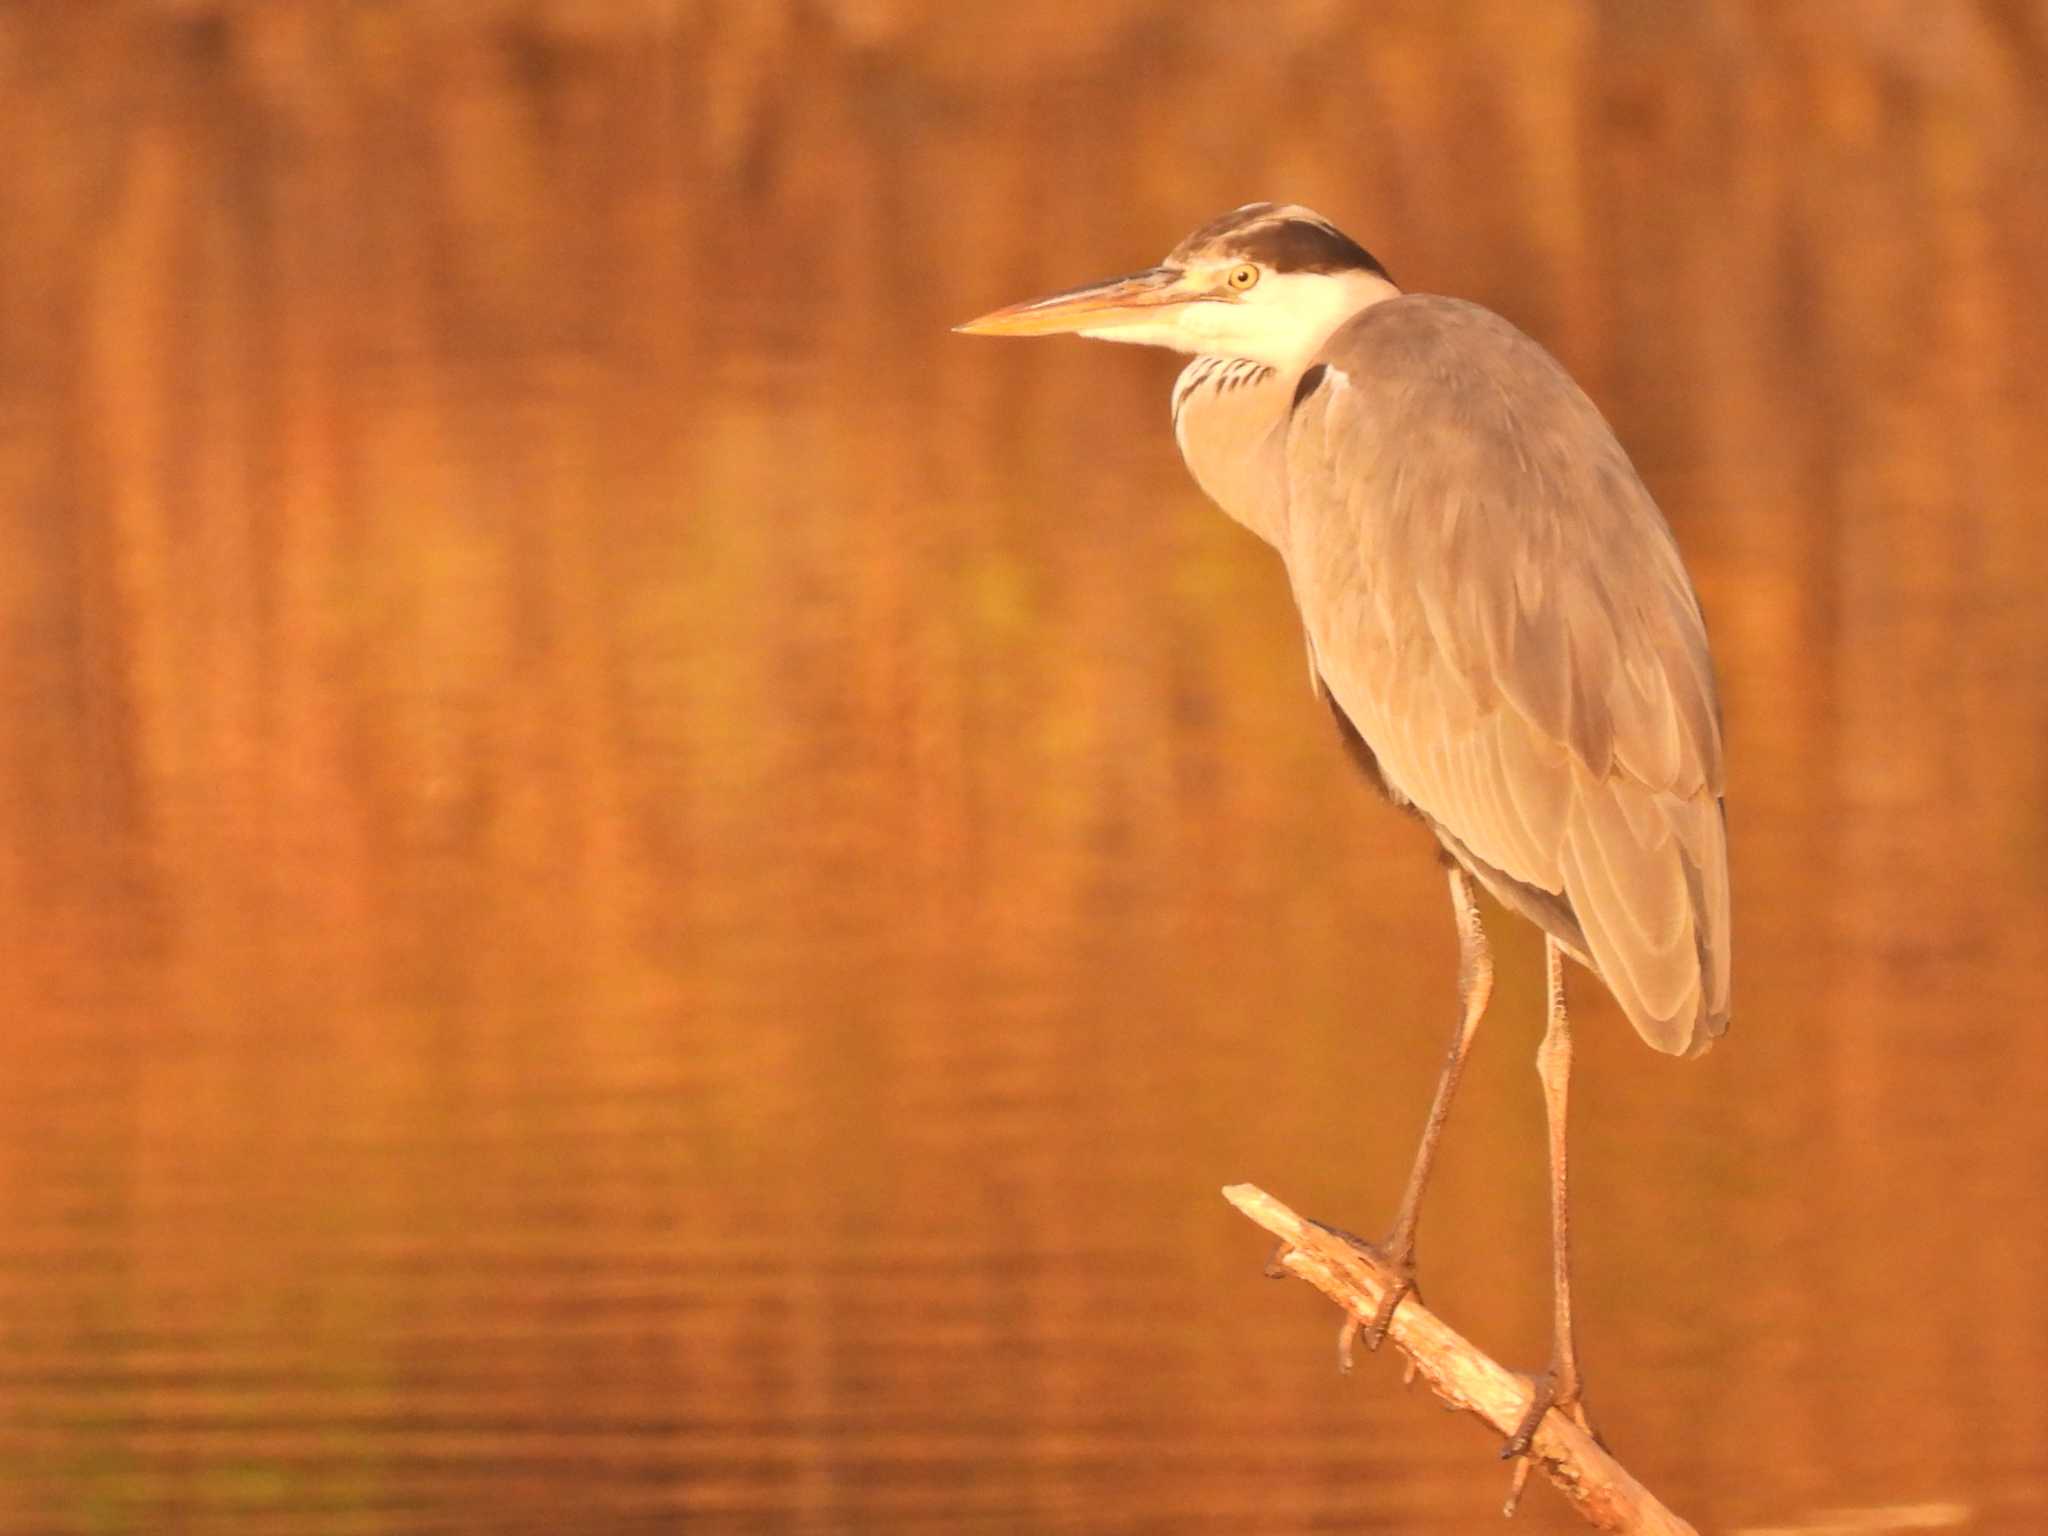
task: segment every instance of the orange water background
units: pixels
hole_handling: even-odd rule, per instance
[[[1166,426],[1173,358],[1132,349],[960,339],[946,326],[1000,302],[1152,262],[1197,222],[1254,196],[1314,204],[1416,287],[1478,298],[1549,344],[1605,408],[1676,527],[1707,606],[1728,718],[1737,915],[1735,1030],[1697,1065],[1658,1059],[1581,983],[1575,1169],[1581,1347],[1593,1412],[1621,1458],[1703,1530],[2037,1529],[2048,1510],[2048,985],[2048,98],[2048,13],[2030,4],[944,4],[928,0],[79,3],[0,16],[0,1529],[28,1531],[1290,1532],[1488,1523],[1505,1485],[1484,1431],[1401,1391],[1389,1360],[1337,1377],[1327,1304],[1259,1277],[1266,1245],[1216,1194],[1242,1178],[1344,1226],[1375,1230],[1397,1195],[1452,1008],[1452,927],[1423,837],[1361,788],[1307,683],[1280,571],[1187,482]],[[1503,1360],[1537,1364],[1548,1311],[1534,935],[1496,918],[1501,977],[1422,1229],[1428,1300]],[[1524,1527],[1577,1528],[1544,1491]]]

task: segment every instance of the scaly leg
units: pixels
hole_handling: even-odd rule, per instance
[[[1415,1290],[1415,1228],[1440,1137],[1476,1030],[1490,997],[1493,976],[1491,958],[1469,874],[1453,864],[1448,878],[1459,938],[1459,1016],[1397,1217],[1387,1237],[1379,1244],[1356,1243],[1394,1271],[1398,1281],[1387,1292],[1374,1319],[1362,1334],[1368,1349],[1378,1349],[1401,1299]]]
[[[1549,1367],[1536,1382],[1531,1406],[1501,1452],[1504,1459],[1525,1456],[1542,1417],[1553,1407],[1567,1412],[1583,1429],[1592,1430],[1581,1401],[1581,1385],[1575,1351],[1570,1292],[1568,1186],[1566,1141],[1567,1103],[1572,1047],[1562,980],[1565,956],[1555,939],[1546,939],[1548,987],[1548,1025],[1537,1055],[1538,1072],[1543,1085],[1548,1119],[1553,1237],[1553,1287],[1554,1309],[1552,1352]],[[1526,1463],[1517,1471],[1516,1493],[1526,1472]]]

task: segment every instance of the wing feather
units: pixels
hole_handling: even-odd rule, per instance
[[[1644,1038],[1666,1052],[1699,1051],[1725,1028],[1728,1008],[1728,895],[1720,722],[1702,616],[1669,530],[1598,412],[1543,349],[1495,315],[1454,300],[1405,295],[1371,307],[1339,330],[1323,351],[1324,381],[1298,403],[1288,432],[1288,518],[1280,544],[1326,686],[1376,757],[1389,784],[1436,825],[1459,857],[1555,898],[1553,932],[1588,955]]]

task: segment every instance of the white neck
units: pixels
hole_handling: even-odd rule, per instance
[[[1173,394],[1174,432],[1188,470],[1206,495],[1234,520],[1277,549],[1284,537],[1285,511],[1284,478],[1279,460],[1285,449],[1285,427],[1298,375],[1248,359],[1201,356],[1193,360],[1178,377]]]
[[[1281,459],[1298,380],[1336,329],[1360,312],[1400,293],[1392,283],[1375,274],[1361,271],[1334,275],[1271,274],[1243,304],[1196,305],[1176,323],[1174,344],[1186,350],[1190,337],[1209,331],[1216,339],[1178,376],[1173,395],[1175,434],[1186,464],[1203,491],[1235,520],[1277,548],[1285,539],[1286,507]],[[1274,289],[1260,310],[1257,294],[1270,286]],[[1215,318],[1200,318],[1198,311],[1216,311]]]

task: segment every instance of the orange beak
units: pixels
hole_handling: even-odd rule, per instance
[[[1151,311],[1167,306],[1190,302],[1205,295],[1189,290],[1187,273],[1179,268],[1159,267],[1007,306],[954,327],[955,332],[983,335],[1028,336],[1099,331],[1149,318]]]

